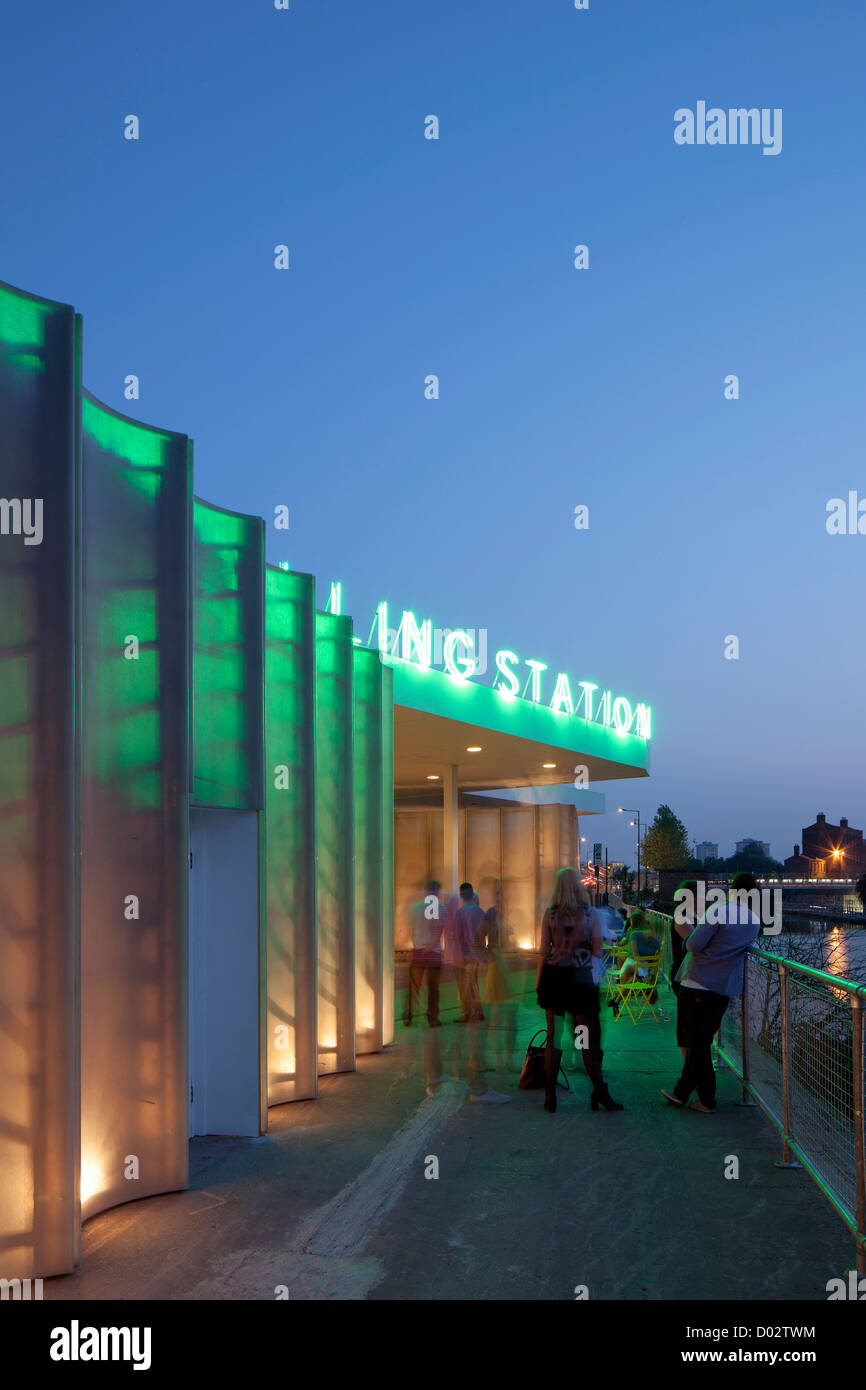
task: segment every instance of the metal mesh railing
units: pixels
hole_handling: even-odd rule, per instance
[[[746,955],[743,998],[732,998],[719,1031],[718,1056],[741,1080],[744,1103],[756,1102],[777,1128],[782,1138],[781,1166],[804,1166],[857,1237],[857,1271],[866,1274],[866,1187],[864,1183],[864,1081],[863,1014],[866,986],[753,947]]]

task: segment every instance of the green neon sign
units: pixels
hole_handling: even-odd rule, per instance
[[[505,699],[528,699],[529,703],[546,704],[554,712],[566,718],[577,718],[609,727],[616,733],[649,741],[652,733],[652,710],[647,703],[634,704],[628,699],[609,690],[600,691],[598,684],[583,679],[574,684],[579,693],[575,699],[568,673],[557,671],[549,701],[544,690],[543,673],[549,670],[546,664],[530,658],[523,660],[513,650],[501,649],[495,653],[496,674],[492,687]],[[380,655],[389,662],[400,661],[432,669],[433,629],[431,618],[420,621],[410,610],[402,610],[399,626],[393,632],[389,627],[389,610],[386,602],[380,602],[370,635],[375,631]],[[450,631],[443,645],[443,665],[446,673],[457,682],[470,682],[479,664],[474,656],[474,643],[466,630]],[[522,691],[518,671],[521,665],[528,671]]]

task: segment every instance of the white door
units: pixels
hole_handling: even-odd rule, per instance
[[[259,813],[197,808],[190,812],[189,975],[189,1010],[190,1136],[209,1134],[254,1135],[260,1134],[261,1040],[260,1029],[263,969],[259,914]]]

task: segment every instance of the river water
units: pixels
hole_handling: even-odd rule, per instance
[[[866,984],[866,926],[837,925],[825,920],[813,920],[797,916],[783,919],[783,930],[777,937],[759,936],[756,945],[765,950],[859,983]]]

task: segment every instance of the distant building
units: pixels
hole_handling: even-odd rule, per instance
[[[812,858],[800,853],[800,845],[794,844],[794,854],[784,860],[784,869],[786,873],[793,876],[805,878],[820,877],[824,876],[824,860]]]
[[[696,845],[695,850],[695,858],[702,862],[708,859],[717,859],[719,856],[719,847],[717,843],[705,841]]]
[[[818,813],[815,824],[802,830],[803,856],[821,861],[827,876],[857,878],[866,871],[866,848],[862,831],[849,827],[847,818],[841,818],[838,826],[828,823],[824,813]]]
[[[768,857],[770,857],[770,844],[753,838],[748,838],[736,842],[735,853],[739,854],[751,849],[758,848]]]

